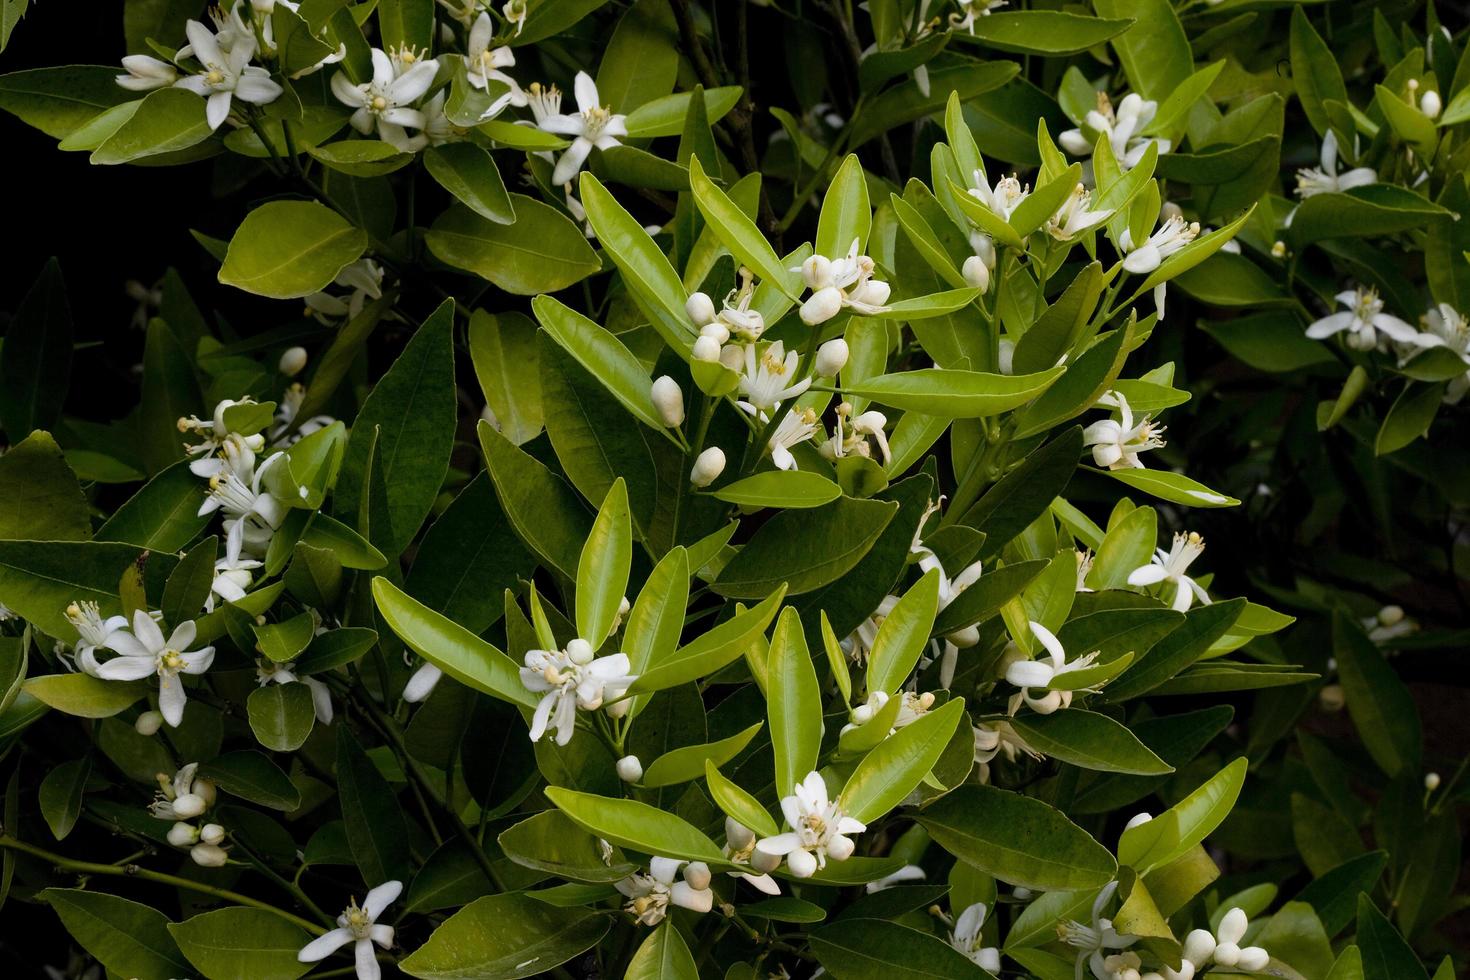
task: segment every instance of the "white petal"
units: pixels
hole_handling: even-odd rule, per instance
[[[357,940],[355,947],[355,963],[358,980],[380,980],[381,972],[371,940],[365,938]]]
[[[1018,661],[1010,664],[1007,668],[1005,679],[1014,686],[1023,688],[1038,687],[1045,687],[1052,679],[1054,675],[1053,669],[1045,663],[1038,661]]]
[[[757,842],[756,849],[773,856],[784,856],[797,850],[800,846],[800,838],[796,832],[788,832],[765,838]]]
[[[194,675],[202,674],[207,671],[213,660],[216,650],[211,646],[200,650],[181,654],[180,658],[184,665],[181,669],[183,673]]]
[[[707,913],[712,909],[713,893],[710,889],[695,889],[686,882],[681,881],[674,884],[670,890],[671,901],[678,906],[700,913]]]
[[[165,647],[165,641],[160,629],[153,619],[142,609],[133,611],[133,633],[148,651],[155,653],[162,651]]]
[[[390,880],[370,890],[365,897],[362,907],[372,919],[377,920],[388,906],[399,897],[403,889],[402,882],[395,880]]]
[[[593,147],[592,143],[579,135],[561,156],[556,165],[552,178],[552,182],[556,187],[570,182],[580,170],[590,152]]]
[[[334,929],[313,940],[298,952],[298,962],[317,962],[325,958],[353,940],[352,934],[346,927]]]
[[[111,659],[97,667],[97,676],[107,680],[131,681],[141,679],[156,672],[156,667],[150,655],[141,657],[137,656],[124,656]]]
[[[160,672],[159,709],[165,720],[172,727],[178,727],[182,721],[187,696],[182,682],[176,673],[169,671]]]
[[[217,129],[227,118],[231,109],[232,94],[228,91],[215,92],[209,96],[206,106],[206,119],[211,129]]]
[[[1029,627],[1035,637],[1049,653],[1055,667],[1061,667],[1065,662],[1065,652],[1060,642],[1052,632],[1040,623],[1030,620]]]
[[[1166,569],[1162,566],[1157,564],[1150,564],[1136,569],[1130,573],[1127,580],[1128,584],[1136,586],[1149,586],[1164,581],[1168,576]]]
[[[583,112],[600,106],[598,89],[593,79],[584,71],[579,71],[574,80],[574,92],[579,111]]]
[[[683,862],[674,858],[655,856],[650,859],[650,872],[655,879],[664,884],[672,884],[676,880],[679,869]]]

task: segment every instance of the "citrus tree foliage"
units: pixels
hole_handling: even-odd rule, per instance
[[[137,285],[135,404],[98,409],[68,387],[96,329],[71,317],[69,291],[98,276],[30,255],[10,268],[33,277],[0,348],[0,773],[5,920],[70,942],[5,939],[31,966],[133,977],[705,977],[1184,978],[1250,974],[1304,980],[1445,980],[1465,965],[1454,944],[1465,755],[1425,736],[1412,678],[1462,647],[1470,242],[1470,54],[1432,5],[904,0],[692,4],[686,0],[238,0],[232,5],[126,0],[114,65],[59,64],[0,75],[0,107],[97,166],[206,168],[229,227],[194,227],[189,208],[159,207],[198,247],[156,285]],[[66,61],[67,40],[28,29],[26,0],[9,0],[0,39]],[[233,303],[195,303],[211,274]]]

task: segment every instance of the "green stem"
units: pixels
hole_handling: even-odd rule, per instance
[[[267,865],[263,860],[237,839],[234,843],[236,852],[244,855],[250,863],[258,871],[281,888],[289,893],[329,929],[335,926],[335,918],[329,915],[313,902],[298,884],[284,878]]]
[[[138,879],[185,889],[209,895],[227,901],[273,913],[305,929],[314,935],[320,935],[326,931],[323,927],[270,904],[233,891],[185,878],[131,865],[117,865],[73,860],[5,835],[0,837],[0,847],[32,855],[64,870],[87,874]]]

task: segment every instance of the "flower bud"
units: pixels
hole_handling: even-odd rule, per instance
[[[1431,119],[1437,118],[1442,108],[1441,96],[1433,90],[1428,90],[1421,96],[1419,104],[1420,111],[1427,117]]]
[[[695,292],[689,296],[685,306],[686,312],[693,324],[697,327],[702,327],[715,319],[716,315],[712,299],[706,294],[702,292]]]
[[[838,314],[842,307],[842,292],[833,286],[828,286],[815,291],[803,304],[800,310],[800,317],[804,323],[814,326],[829,320]]]
[[[665,425],[671,428],[681,425],[685,417],[684,401],[681,388],[671,376],[664,375],[654,380],[651,389],[651,398],[658,415]]]
[[[1140,812],[1129,819],[1125,825],[1125,831],[1142,825],[1151,821],[1153,818],[1151,814],[1146,812]]]
[[[203,867],[221,867],[227,863],[227,854],[223,849],[216,845],[204,843],[200,843],[191,848],[190,855],[197,864]]]
[[[149,710],[141,713],[134,723],[135,730],[140,734],[146,736],[153,736],[161,727],[163,720],[161,713],[155,710]]]
[[[1319,705],[1324,711],[1336,713],[1345,706],[1345,694],[1341,684],[1334,684],[1323,685],[1318,695]]]
[[[827,847],[827,856],[833,861],[844,861],[852,855],[855,849],[855,844],[851,839],[843,835],[835,835],[830,838]]]
[[[402,696],[404,701],[410,703],[418,703],[427,699],[432,693],[442,676],[442,670],[433,664],[426,662],[420,666],[410,678],[406,685]]]
[[[754,832],[727,815],[725,822],[725,834],[728,845],[735,850],[743,850],[753,844],[755,837]]]
[[[1160,223],[1166,223],[1171,220],[1177,218],[1182,220],[1183,216],[1183,212],[1179,205],[1173,202],[1165,202],[1161,205],[1159,217]]]
[[[206,808],[213,806],[216,800],[216,787],[212,781],[205,779],[195,779],[191,788],[193,793],[203,801]]]
[[[182,818],[189,819],[200,815],[208,808],[202,797],[192,792],[177,796],[172,802],[172,808],[175,815]]]
[[[781,862],[781,857],[762,850],[758,844],[752,851],[750,859],[751,866],[762,873],[769,873],[779,867]]]
[[[1220,966],[1229,967],[1236,967],[1239,962],[1241,951],[1240,947],[1234,942],[1221,942],[1216,947],[1214,955],[1215,962]]]
[[[302,346],[293,346],[283,352],[278,362],[278,369],[280,373],[288,377],[293,377],[300,373],[306,366],[308,359],[307,351]]]
[[[801,268],[803,279],[808,288],[815,290],[820,290],[830,286],[832,278],[831,262],[827,257],[817,254],[809,257],[803,264]]]
[[[978,626],[972,625],[948,634],[947,639],[958,648],[968,648],[978,644],[980,637]]]
[[[225,837],[225,828],[216,823],[210,823],[201,828],[199,835],[200,840],[207,844],[216,845],[222,842]]]
[[[1284,241],[1278,239],[1273,244],[1271,248],[1271,255],[1278,259],[1284,258],[1287,254],[1287,248]]]
[[[1015,341],[1008,338],[1001,338],[998,343],[998,367],[1001,374],[1010,375],[1014,372],[1013,362],[1016,345]]]
[[[1426,790],[1432,792],[1438,788],[1441,784],[1441,776],[1436,772],[1428,772],[1424,778],[1424,785]]]
[[[1263,947],[1251,946],[1240,949],[1237,965],[1239,969],[1249,972],[1257,972],[1264,969],[1270,963],[1270,955]]]
[[[1238,944],[1245,934],[1248,927],[1248,919],[1244,910],[1238,907],[1232,907],[1223,916],[1216,931],[1216,936],[1220,944]]]
[[[718,319],[702,326],[700,330],[700,335],[714,338],[720,344],[724,344],[730,339],[730,328],[723,322]]]
[[[199,832],[193,825],[183,822],[176,822],[170,828],[167,834],[168,843],[176,847],[184,847],[191,846],[199,840]]]
[[[718,360],[726,368],[739,374],[744,366],[744,346],[733,344],[722,347]]]
[[[812,876],[817,871],[817,864],[815,856],[803,849],[798,849],[790,852],[786,859],[790,873],[797,878],[806,878]],[[831,845],[829,842],[828,857],[834,857],[831,853]]]
[[[695,360],[707,362],[720,362],[721,346],[719,341],[710,336],[702,335],[695,342],[693,346],[692,355]]]
[[[619,777],[623,782],[635,783],[641,779],[644,771],[640,761],[635,755],[628,755],[618,760],[616,764],[616,770]]]
[[[694,890],[703,890],[709,888],[712,876],[707,863],[695,861],[687,865],[683,872],[684,879]]]
[[[882,306],[887,303],[891,293],[891,288],[889,284],[882,281],[870,279],[859,284],[850,296],[851,301],[876,306]]]
[[[697,457],[691,472],[690,479],[692,484],[698,488],[703,488],[708,486],[722,474],[726,464],[726,459],[723,450],[715,446],[706,449]]]
[[[981,257],[977,255],[972,255],[964,261],[962,268],[962,276],[966,283],[975,288],[979,289],[983,292],[988,290],[991,277],[989,268]]]
[[[1034,896],[1034,892],[1030,889],[1023,886],[1016,886],[1012,891],[1012,895],[1017,901],[1026,902],[1031,900]]]
[[[623,698],[624,691],[613,692],[609,689],[606,693],[608,698],[622,698],[621,700],[614,700],[606,706],[604,710],[606,715],[617,720],[626,716],[632,705],[632,699]]]
[[[589,663],[595,658],[595,652],[590,642],[582,638],[575,638],[567,644],[566,652],[572,663],[581,666]]]
[[[834,377],[845,367],[850,355],[849,347],[845,340],[839,337],[823,343],[818,349],[815,359],[815,371],[818,376],[826,378]]]
[[[1204,965],[1213,956],[1216,944],[1214,937],[1209,931],[1202,929],[1194,929],[1187,935],[1183,944],[1182,953],[1184,959],[1190,962],[1196,967]]]
[[[995,268],[996,254],[992,238],[988,235],[979,231],[973,231],[970,236],[969,240],[972,252],[977,257],[990,269]]]
[[[1399,605],[1389,605],[1384,607],[1378,612],[1377,617],[1380,624],[1384,626],[1393,626],[1403,621],[1405,614],[1404,610]]]

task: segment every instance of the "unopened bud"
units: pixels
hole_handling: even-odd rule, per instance
[[[988,289],[991,277],[990,269],[979,255],[973,255],[966,259],[962,267],[962,276],[967,284],[984,292]]]
[[[199,834],[200,840],[207,844],[213,844],[217,845],[223,841],[225,837],[225,829],[220,825],[216,823],[210,823],[201,828]]]
[[[888,283],[876,280],[868,280],[859,285],[853,292],[850,297],[853,301],[875,306],[882,306],[887,303],[891,293],[891,288]]]
[[[685,417],[684,402],[681,388],[671,376],[663,375],[654,381],[651,388],[651,398],[658,415],[665,425],[672,428],[682,424]]]
[[[690,480],[695,487],[703,488],[708,486],[722,474],[726,464],[726,458],[723,450],[715,446],[706,449],[698,456],[691,471]]]
[[[695,342],[693,346],[692,355],[695,360],[707,362],[716,362],[720,361],[721,343],[713,337],[701,335]]]
[[[595,658],[595,652],[590,642],[582,638],[575,638],[568,643],[566,650],[568,656],[572,663],[581,666],[589,663]]]
[[[306,366],[308,359],[307,351],[302,346],[293,346],[284,351],[279,359],[278,366],[280,373],[288,377],[293,377],[300,373]]]
[[[1320,707],[1325,711],[1334,713],[1341,710],[1344,706],[1345,702],[1344,690],[1340,684],[1329,684],[1322,687],[1318,695]]]
[[[831,261],[823,255],[813,255],[804,262],[801,268],[803,279],[808,288],[815,290],[820,290],[828,286],[831,281]]]
[[[712,875],[707,863],[695,861],[689,864],[684,868],[683,877],[687,883],[696,890],[703,890],[709,887]]]
[[[763,873],[769,873],[779,867],[781,862],[780,856],[771,854],[756,846],[751,853],[750,862],[752,867]]]
[[[712,299],[706,294],[702,292],[695,292],[689,296],[685,306],[686,312],[693,324],[697,327],[702,327],[715,319],[716,314]]]
[[[1253,973],[1263,970],[1270,964],[1270,954],[1264,948],[1256,946],[1248,946],[1240,949],[1236,967],[1246,972]]]
[[[1384,626],[1393,626],[1399,624],[1405,617],[1405,613],[1401,606],[1395,605],[1389,605],[1380,609],[1377,617],[1380,623]]]
[[[177,822],[172,825],[167,833],[167,839],[170,844],[176,847],[182,847],[191,846],[199,840],[199,832],[193,825],[183,822]]]
[[[641,779],[644,771],[639,759],[633,755],[628,755],[618,760],[616,764],[616,770],[619,777],[623,782],[635,783]]]
[[[1271,248],[1271,255],[1275,258],[1279,259],[1284,258],[1287,254],[1287,248],[1284,241],[1278,239],[1273,244]]]
[[[822,344],[818,349],[815,360],[815,371],[818,376],[827,378],[834,377],[845,367],[850,355],[849,346],[843,338],[835,338]]]
[[[194,862],[203,867],[221,867],[227,863],[227,854],[223,849],[216,845],[204,843],[200,843],[191,848],[190,855]]]
[[[800,310],[800,317],[804,323],[814,326],[827,321],[839,313],[842,306],[842,292],[835,287],[828,286],[813,293],[803,304]]]
[[[1128,820],[1125,826],[1125,830],[1129,830],[1151,821],[1153,818],[1151,814],[1146,812],[1140,812]]]
[[[153,736],[158,732],[163,722],[163,716],[159,711],[149,710],[141,713],[136,720],[134,726],[138,733],[145,736]]]
[[[1420,111],[1427,117],[1431,119],[1437,118],[1441,111],[1442,107],[1441,97],[1433,90],[1428,90],[1421,96],[1419,104]]]
[[[827,856],[834,861],[844,861],[852,855],[855,849],[855,843],[849,838],[842,835],[835,835],[829,840],[827,848]]]
[[[700,335],[711,337],[717,341],[721,345],[725,344],[730,338],[730,328],[720,320],[716,320],[706,324],[700,328]]]
[[[1433,792],[1441,785],[1441,776],[1436,772],[1428,772],[1424,778],[1424,785],[1427,791]]]
[[[172,809],[177,816],[187,819],[198,816],[204,812],[207,807],[203,798],[192,792],[177,796],[172,802]]]

